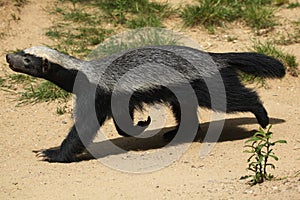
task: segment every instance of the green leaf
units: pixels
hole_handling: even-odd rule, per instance
[[[285,140],[277,140],[279,141],[275,141],[274,144],[279,143],[287,143],[287,141]]]
[[[269,157],[271,157],[275,159],[277,162],[279,159],[277,156],[273,155],[269,155]]]
[[[245,143],[257,141],[262,140],[260,138],[253,136],[253,137],[249,139],[246,141],[245,142]]]
[[[253,137],[257,137],[261,139],[263,136],[264,138],[265,133],[264,135],[264,132],[256,132],[253,136]]]
[[[245,150],[242,152],[247,153],[254,153],[256,151],[252,150]]]
[[[253,148],[253,146],[251,145],[246,145],[243,147],[248,148],[254,149]]]

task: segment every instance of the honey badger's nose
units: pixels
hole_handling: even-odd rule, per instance
[[[7,54],[6,57],[6,61],[9,63],[11,59],[11,54]]]

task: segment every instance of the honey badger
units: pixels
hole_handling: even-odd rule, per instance
[[[133,114],[135,109],[141,109],[143,104],[150,104],[160,103],[169,105],[179,127],[183,110],[176,96],[168,87],[178,88],[184,93],[180,88],[184,83],[171,73],[162,75],[151,66],[160,65],[178,71],[182,76],[191,85],[197,98],[197,105],[189,105],[188,96],[183,103],[191,108],[186,116],[193,120],[197,120],[197,106],[204,107],[227,113],[240,112],[252,112],[261,126],[265,128],[269,123],[267,112],[255,91],[245,88],[241,83],[238,77],[238,71],[269,78],[282,78],[285,74],[285,69],[281,62],[271,57],[261,54],[248,52],[234,53],[209,53],[188,47],[180,46],[158,46],[144,47],[128,50],[95,60],[87,61],[75,58],[47,47],[35,46],[16,53],[7,54],[6,59],[10,67],[14,71],[49,80],[63,89],[76,95],[75,118],[75,123],[62,143],[59,149],[48,149],[37,152],[37,156],[48,162],[70,162],[77,161],[77,156],[85,150],[84,144],[91,142],[99,129],[107,119],[112,117],[119,134],[125,136],[133,135],[128,130],[139,134],[150,122],[150,118],[136,126],[133,125]],[[204,80],[206,78],[214,81],[216,72],[220,74],[225,87],[226,101],[226,109],[219,107],[212,107],[208,88]],[[144,68],[123,81],[121,89],[115,91],[120,99],[130,91],[131,96],[129,101],[129,105],[117,108],[117,112],[112,112],[112,106],[111,102],[113,93],[118,82],[126,73],[140,66]],[[126,126],[132,127],[126,130],[118,125],[116,119],[124,116],[129,113],[131,120]],[[89,117],[96,110],[96,119]],[[79,136],[79,132],[84,132],[84,140]],[[139,75],[143,77],[144,82],[140,84]],[[198,70],[192,65],[197,60]],[[177,129],[171,133],[176,133]],[[81,130],[77,130],[79,126]]]

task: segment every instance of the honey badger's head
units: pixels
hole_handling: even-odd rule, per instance
[[[50,69],[50,62],[45,58],[39,57],[35,55],[30,54],[23,51],[20,51],[20,52],[9,54],[6,55],[6,59],[8,63],[10,68],[14,71],[24,73],[32,76],[39,77],[43,77]]]
[[[38,77],[41,77],[55,68],[55,66],[59,66],[63,67],[67,69],[78,69],[86,65],[86,62],[82,61],[78,59],[62,53],[54,49],[44,46],[34,46],[29,48],[28,48],[16,53],[7,54],[6,59],[9,64],[11,69],[15,71]]]
[[[81,63],[79,59],[73,58],[67,55],[65,55],[53,49],[47,47],[39,46],[35,46],[16,53],[7,54],[6,59],[8,63],[10,68],[14,71],[45,79],[55,84],[69,92],[72,92],[75,79],[79,70],[66,67],[78,66]]]
[[[37,77],[43,77],[50,70],[50,66],[53,61],[55,64],[58,59],[59,55],[57,51],[48,47],[42,46],[35,46],[23,50],[16,53],[7,54],[6,57],[7,62],[8,62],[11,69],[17,72],[25,73],[26,74]]]

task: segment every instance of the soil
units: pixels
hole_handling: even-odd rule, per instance
[[[18,106],[15,95],[4,90],[0,90],[1,105],[0,110],[0,177],[0,199],[173,199],[300,199],[300,100],[300,78],[288,75],[280,80],[267,80],[267,88],[254,86],[267,109],[273,125],[274,140],[281,139],[287,140],[287,144],[277,144],[273,150],[280,159],[273,162],[277,168],[270,171],[277,179],[251,187],[241,177],[250,173],[246,171],[248,154],[243,153],[245,142],[258,128],[255,117],[250,113],[241,113],[228,115],[220,140],[215,145],[210,154],[204,157],[199,157],[199,152],[202,142],[193,142],[186,152],[168,166],[156,171],[147,173],[129,173],[113,169],[94,159],[68,164],[41,162],[37,159],[32,151],[59,145],[66,135],[73,122],[71,112],[60,116],[56,114],[57,103],[42,103]],[[11,1],[2,1],[0,9],[1,28],[0,47],[0,77],[13,73],[8,67],[5,60],[5,55],[8,51],[26,48],[35,45],[52,45],[56,43],[45,36],[45,31],[55,22],[55,17],[48,12],[53,6],[53,0],[31,0],[18,11]],[[166,22],[167,27],[183,32],[188,36],[201,44],[205,50],[217,52],[238,51],[247,51],[251,45],[255,34],[241,22],[234,23],[225,29],[217,30],[216,34],[210,35],[203,28],[180,29],[178,25],[181,19],[171,19]],[[290,20],[300,19],[300,8],[289,10],[280,8],[278,15],[282,23],[271,32],[258,37],[263,40],[272,35],[275,36],[279,33],[286,33],[290,28]],[[127,147],[132,151],[122,154],[125,163],[129,158],[129,153],[144,156],[159,149],[150,139],[140,151],[138,147]],[[114,141],[121,143],[127,140],[117,136],[114,126],[109,120],[104,127],[105,133],[111,136],[115,136]],[[300,43],[283,46],[284,51],[296,55],[298,63],[300,63]],[[205,132],[210,120],[209,112],[200,108],[201,129]],[[174,120],[167,111],[169,117],[166,123],[168,127],[174,125]],[[237,41],[228,42],[228,36],[237,36]],[[11,12],[20,19],[12,20]],[[108,159],[114,155],[107,155]]]

